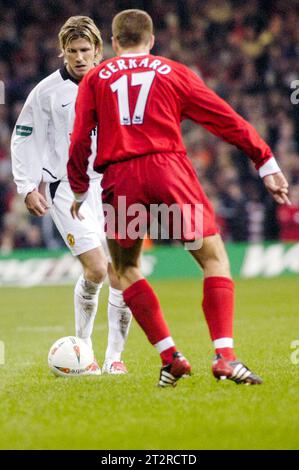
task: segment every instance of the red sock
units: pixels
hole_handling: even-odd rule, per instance
[[[124,301],[131,310],[134,317],[146,335],[151,344],[155,346],[160,354],[164,365],[172,362],[173,358],[173,353],[177,352],[161,309],[158,298],[149,284],[145,279],[141,279],[133,284],[123,292]]]
[[[227,360],[235,360],[235,355],[233,347],[233,326],[234,304],[234,283],[230,278],[214,276],[216,277],[207,277],[204,281],[204,296],[202,306],[209,329],[211,338],[215,348],[216,354],[222,354]]]

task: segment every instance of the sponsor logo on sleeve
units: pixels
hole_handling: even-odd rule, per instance
[[[33,127],[21,125],[17,125],[16,128],[16,135],[21,136],[22,136],[26,137],[31,135],[33,130]]]

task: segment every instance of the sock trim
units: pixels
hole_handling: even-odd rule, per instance
[[[144,278],[137,281],[123,291],[123,297],[126,304],[127,304],[131,301],[129,300],[136,295],[136,292],[138,292],[143,284],[149,285],[145,278]]]
[[[108,304],[118,309],[121,309],[128,308],[125,304],[124,307],[117,305],[113,304],[112,302],[108,301]]]
[[[227,277],[216,276],[212,276],[204,279],[204,290],[206,290],[214,288],[227,288],[231,290],[233,290],[234,286],[234,283],[232,279]]]
[[[234,346],[233,342],[234,344],[233,338],[225,337],[221,338],[220,338],[213,341],[214,348],[216,349],[225,348],[232,348],[232,350]]]
[[[113,288],[110,285],[109,290],[109,292],[108,303],[113,306],[117,308],[122,308],[120,309],[127,308],[127,307],[124,301],[123,296],[123,292],[120,290]]]
[[[171,347],[175,347],[175,344],[171,336],[167,337],[162,340],[161,340],[155,344],[154,345],[154,346],[160,354]]]
[[[114,288],[110,286],[109,287],[109,295],[111,292],[112,296],[113,294],[118,295],[122,295],[122,290]]]

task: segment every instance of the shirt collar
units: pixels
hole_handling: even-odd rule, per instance
[[[120,57],[136,57],[141,56],[148,55],[150,54],[146,52],[142,52],[140,53],[129,53],[121,54]]]
[[[79,85],[79,81],[75,79],[72,75],[70,75],[66,67],[66,65],[65,65],[59,70],[61,75],[61,76],[63,79],[64,80],[70,80],[77,85]]]

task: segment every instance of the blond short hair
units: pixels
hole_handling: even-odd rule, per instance
[[[113,19],[112,24],[112,35],[118,42],[120,46],[124,48],[129,47],[136,46],[140,44],[147,44],[150,40],[151,36],[153,33],[153,23],[149,14],[142,10],[134,9],[130,9],[119,12]]]
[[[94,45],[97,50],[95,58],[98,62],[102,58],[103,50],[103,43],[100,31],[99,30],[92,19],[86,16],[71,16],[65,23],[61,28],[58,35],[59,40],[59,44],[61,52],[60,57],[64,57],[65,50],[68,45],[71,41],[76,39],[83,38],[87,40]]]

